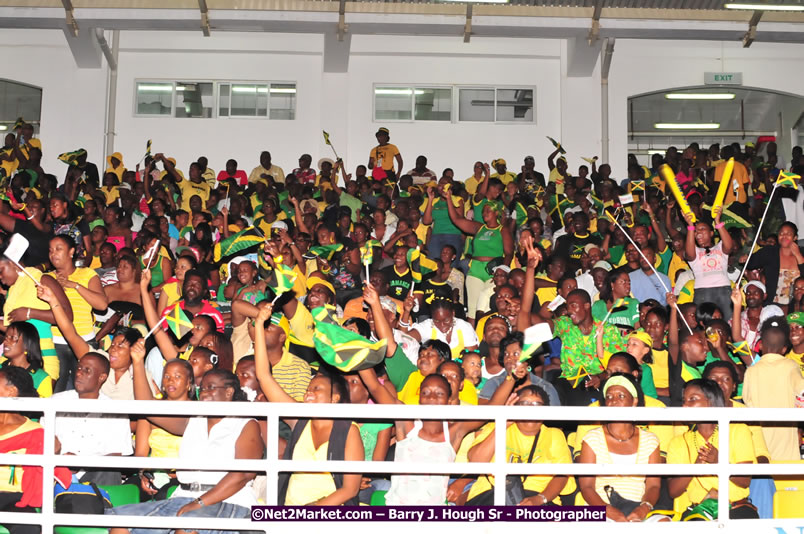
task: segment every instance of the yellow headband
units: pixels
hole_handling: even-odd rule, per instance
[[[650,348],[652,348],[653,341],[651,337],[648,333],[643,330],[636,330],[631,332],[628,336],[628,338],[635,338],[643,343]]]
[[[628,379],[623,376],[613,376],[607,380],[604,386],[603,391],[604,396],[609,388],[615,386],[620,386],[626,389],[634,398],[638,397],[637,391],[634,385]]]
[[[309,292],[315,285],[321,285],[328,289],[335,296],[336,292],[332,284],[328,281],[322,278],[310,276],[307,280],[306,286]]]

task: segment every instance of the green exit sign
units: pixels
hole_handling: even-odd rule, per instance
[[[708,85],[742,85],[742,72],[705,72],[705,79],[704,83]]]

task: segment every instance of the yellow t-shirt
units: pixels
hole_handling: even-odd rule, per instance
[[[375,166],[380,166],[385,170],[394,170],[395,161],[395,157],[401,153],[395,145],[389,143],[385,145],[379,145],[373,148],[370,155],[375,161]]]
[[[118,186],[113,186],[109,187],[103,186],[100,188],[103,193],[105,197],[107,206],[117,201],[120,196]]]
[[[751,182],[747,170],[743,164],[735,161],[731,179],[731,183],[727,190],[724,202],[724,207],[736,201],[742,203],[747,202],[747,195],[745,185]],[[715,176],[714,181],[719,184],[727,162],[723,162],[715,167]]]
[[[151,431],[148,440],[149,446],[151,450],[150,457],[169,458],[178,458],[182,436],[174,435],[155,425],[151,425]]]
[[[78,292],[77,288],[66,288],[65,286],[64,291],[71,305],[73,313],[73,323],[79,336],[86,339],[90,336],[94,334],[94,316],[92,307]],[[92,269],[84,267],[79,267],[72,273],[67,279],[87,288],[92,278],[98,278],[97,273]],[[53,336],[57,341],[63,339],[61,331],[54,325],[52,331]],[[46,275],[56,278],[55,273],[46,273]]]
[[[464,185],[466,191],[471,195],[475,195],[478,188],[480,180],[472,176],[465,180]]]
[[[671,439],[667,457],[667,464],[694,464],[697,458],[699,448],[704,446],[706,440],[696,431],[690,430],[681,435]],[[731,424],[729,440],[730,448],[729,463],[755,463],[756,458],[751,433],[748,427],[743,424]],[[688,486],[686,492],[676,499],[675,509],[686,508],[686,502],[698,504],[704,500],[710,489],[717,489],[718,485],[717,475],[693,477]],[[747,498],[749,494],[749,488],[741,488],[730,481],[729,498],[730,502],[738,501]],[[710,439],[710,443],[717,448],[718,442],[718,436],[716,432]]]
[[[675,285],[676,277],[678,272],[682,270],[687,270],[689,267],[685,260],[680,257],[674,252],[672,255],[669,265],[667,275],[673,285]]]
[[[301,304],[299,304],[293,317],[289,322],[292,341],[298,344],[309,347],[314,347],[314,342],[313,337],[315,326],[313,318],[309,310]]]
[[[550,171],[548,183],[555,182],[556,184],[556,193],[560,195],[564,193],[564,186],[566,178],[560,174],[557,168],[554,168]]]
[[[399,400],[405,404],[414,405],[419,404],[419,399],[420,387],[425,378],[420,371],[416,370],[409,377],[403,388],[398,393]],[[470,381],[465,379],[462,390],[459,394],[459,399],[464,403],[472,405],[478,405],[478,400],[477,389]]]
[[[557,290],[557,286],[553,287],[545,287],[539,288],[535,290],[536,295],[539,300],[540,305],[543,305],[552,301],[558,295]],[[536,279],[545,280],[550,282],[557,283],[557,281],[551,279],[545,275],[539,275],[535,277]]]
[[[504,185],[508,185],[508,184],[516,179],[516,175],[508,170],[506,173],[502,174],[495,173],[490,176],[490,178],[496,178],[500,180]]]
[[[771,458],[761,426],[749,424],[748,427],[751,432],[754,451],[757,458],[764,457],[769,459]],[[739,408],[745,408],[746,406],[742,402],[732,399],[732,407]]]
[[[290,477],[288,484],[285,505],[306,505],[332,494],[336,489],[332,475],[326,471],[321,473],[293,473]],[[323,461],[327,460],[328,446],[328,440],[316,448],[312,438],[311,422],[308,422],[294,448],[292,456],[292,460],[304,460]],[[357,426],[356,422],[351,424]]]
[[[178,183],[177,186],[181,194],[182,203],[180,208],[190,213],[190,205],[189,203],[192,196],[199,196],[204,204],[202,209],[206,207],[206,204],[209,199],[211,190],[209,186],[206,182],[196,183],[185,179]]]
[[[542,425],[538,436],[529,436],[522,433],[516,424],[511,424],[506,431],[506,463],[527,463],[534,439],[538,439],[531,463],[536,464],[572,464],[571,454],[562,430]],[[546,475],[532,475],[526,477],[523,485],[525,490],[541,492],[545,489],[554,476]],[[490,476],[480,475],[470,490],[468,500],[493,488],[494,478]],[[488,423],[476,433],[472,446],[478,445],[495,431],[495,423]],[[565,486],[559,494],[569,494],[575,490],[575,482],[573,477],[569,477]],[[557,497],[553,502],[559,504]]]
[[[794,361],[798,364],[803,376],[804,374],[804,353],[796,353],[792,350],[786,354],[785,357]]]

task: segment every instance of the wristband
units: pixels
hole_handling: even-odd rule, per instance
[[[721,223],[716,224],[714,228],[719,230],[725,226],[725,223],[723,222],[719,222]]]
[[[639,504],[642,505],[646,505],[649,509],[649,511],[653,511],[654,510],[654,506],[649,502],[647,501],[643,501]]]
[[[688,225],[687,228],[688,231],[695,231],[695,226],[693,225]]]
[[[25,219],[29,221],[33,219],[35,215],[33,214],[30,215],[30,216]]]

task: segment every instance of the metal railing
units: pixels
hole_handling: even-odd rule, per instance
[[[329,472],[435,474],[488,474],[503,480],[510,474],[533,475],[717,475],[719,488],[728,488],[729,476],[750,475],[797,475],[804,479],[804,463],[778,464],[729,464],[729,424],[739,422],[776,422],[799,423],[804,419],[804,409],[666,408],[616,408],[497,406],[437,406],[253,403],[69,400],[56,403],[49,399],[0,399],[0,411],[39,413],[44,430],[44,451],[42,455],[0,454],[0,465],[43,466],[44,497],[41,514],[0,512],[0,524],[39,524],[46,534],[56,525],[147,528],[245,530],[272,532],[290,530],[289,524],[255,523],[251,519],[109,516],[54,513],[52,500],[54,467],[58,466],[82,468],[163,469],[258,472],[267,475],[266,505],[277,504],[277,479],[280,472]],[[496,454],[493,462],[436,464],[423,462],[409,463],[358,461],[299,461],[278,459],[278,419],[287,417],[398,420],[408,419],[483,420],[496,422],[496,428],[505,428],[508,421],[526,420],[559,421],[715,422],[720,425],[718,464],[661,464],[639,465],[505,463],[505,454]],[[67,413],[94,413],[132,415],[211,416],[267,418],[266,460],[251,460],[210,458],[200,467],[196,460],[172,458],[55,455],[55,416]],[[727,527],[729,532],[744,531],[755,534],[763,528],[772,534],[803,533],[804,529],[804,501],[801,520],[729,520],[728,491],[718,491],[718,522],[689,524],[685,523],[652,524],[650,528],[682,528],[703,531]],[[505,504],[505,484],[494,484],[494,503]],[[505,432],[495,432],[495,451],[505,451]],[[484,531],[481,525],[467,525],[468,531]],[[594,528],[611,529],[614,524],[596,524]],[[395,527],[409,533],[410,525],[399,524]],[[538,528],[568,528],[547,523]],[[619,523],[616,528],[635,528]],[[523,524],[510,524],[515,529]]]

